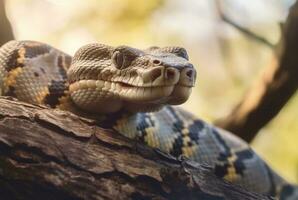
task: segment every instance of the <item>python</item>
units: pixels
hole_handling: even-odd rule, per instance
[[[96,43],[83,46],[72,57],[55,48],[43,43],[32,41],[11,41],[0,47],[0,79],[1,95],[12,96],[20,100],[34,104],[43,104],[53,108],[67,110],[77,114],[98,119],[104,127],[114,129],[128,138],[141,140],[148,145],[177,157],[182,155],[197,162],[212,166],[216,175],[233,183],[240,185],[248,190],[277,197],[278,199],[291,200],[298,199],[298,191],[297,187],[288,183],[270,168],[246,143],[229,132],[213,126],[176,106],[185,102],[189,97],[196,80],[196,70],[189,61],[186,49],[179,47],[152,47],[142,50],[126,46],[114,47]]]

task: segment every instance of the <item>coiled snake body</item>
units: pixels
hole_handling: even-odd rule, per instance
[[[145,50],[141,50],[125,46],[113,47],[100,44],[90,44],[82,47],[72,57],[46,44],[32,41],[12,41],[0,47],[0,86],[2,95],[13,96],[23,101],[38,104],[44,104],[54,108],[69,110],[78,114],[87,113],[91,115],[106,116],[105,125],[116,130],[127,137],[142,140],[147,144],[177,157],[183,155],[195,161],[212,166],[216,175],[234,183],[239,184],[249,190],[289,200],[298,198],[298,191],[296,187],[287,183],[280,177],[244,142],[230,133],[210,125],[187,112],[172,105],[177,105],[187,101],[196,78],[196,72],[188,58],[186,50],[179,47],[151,47]]]

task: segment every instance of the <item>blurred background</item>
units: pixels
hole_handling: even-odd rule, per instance
[[[182,106],[211,123],[219,119],[225,118],[242,99],[253,83],[259,78],[266,67],[275,63],[274,45],[279,42],[281,35],[281,28],[288,15],[290,6],[294,4],[293,0],[253,0],[248,1],[236,0],[116,0],[105,1],[101,0],[0,0],[12,27],[14,38],[20,40],[35,40],[45,42],[72,55],[81,46],[87,43],[96,42],[112,45],[128,45],[138,48],[145,48],[149,46],[164,46],[175,45],[185,47],[189,54],[191,62],[196,66],[198,73],[197,85],[193,90],[192,98]],[[298,183],[298,97],[296,93],[287,103],[276,117],[260,130],[252,143],[253,148],[276,170],[289,181]],[[223,14],[231,21],[223,20]],[[239,25],[246,30],[241,30],[234,23]],[[1,32],[6,30],[1,26]],[[248,34],[255,33],[254,37]]]

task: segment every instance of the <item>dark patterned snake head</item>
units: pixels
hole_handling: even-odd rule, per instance
[[[196,77],[196,72],[193,66],[188,60],[188,56],[186,50],[180,47],[167,47],[163,48],[155,47],[151,47],[145,50],[141,50],[125,46],[121,46],[114,48],[110,46],[99,44],[89,44],[79,49],[74,56],[71,67],[68,71],[68,77],[70,85],[70,94],[72,99],[79,107],[89,111],[104,113],[115,112],[124,109],[133,112],[158,110],[165,104],[177,105],[185,102],[188,98],[194,85]]]

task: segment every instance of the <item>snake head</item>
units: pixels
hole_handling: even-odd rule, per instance
[[[122,109],[134,112],[159,110],[162,106],[169,104],[176,105],[184,103],[189,97],[191,90],[195,83],[196,77],[196,72],[193,66],[188,60],[188,56],[186,50],[180,47],[166,47],[162,48],[156,47],[152,47],[142,50],[126,46],[119,46],[115,48],[106,45],[98,44],[91,44],[83,47],[77,51],[73,59],[71,66],[68,71],[68,80],[70,84],[70,95],[75,104],[85,110],[98,113],[107,113],[116,112]]]

